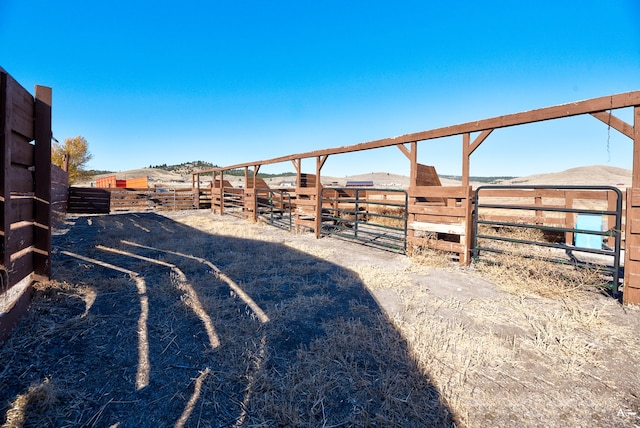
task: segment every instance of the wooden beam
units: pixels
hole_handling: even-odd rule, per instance
[[[634,109],[634,122],[633,145],[632,187],[636,189],[640,188],[640,106],[636,106]]]
[[[300,173],[300,169],[301,161],[300,159],[292,159],[291,161],[297,173]]]
[[[484,141],[493,131],[493,129],[483,130],[474,140],[473,143],[470,144],[469,149],[468,155],[471,155]]]
[[[347,153],[373,149],[414,142],[446,137],[507,127],[599,112],[604,112],[608,110],[636,106],[640,106],[640,91],[629,92],[565,104],[512,114],[450,126],[388,138],[351,145],[295,154],[259,161],[227,166],[223,169],[230,169],[239,168],[257,163],[264,165],[284,162],[296,159],[310,158],[327,155]]]
[[[396,146],[410,161],[411,157],[411,154],[409,148],[408,150],[404,144],[397,144]]]
[[[590,113],[592,116],[598,119],[607,125],[615,129],[624,135],[632,139],[634,138],[633,133],[634,127],[622,120],[617,117],[612,115],[611,112],[596,112],[594,113]]]
[[[318,159],[320,160],[320,164],[319,169],[321,169],[324,165],[329,156],[330,155],[326,155],[324,156],[320,156]]]

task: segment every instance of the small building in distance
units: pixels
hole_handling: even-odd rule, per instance
[[[372,180],[348,180],[346,183],[346,187],[373,187],[374,184]]]

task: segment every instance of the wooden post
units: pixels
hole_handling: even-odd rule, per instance
[[[224,190],[223,186],[224,180],[224,170],[220,170],[220,185],[219,189],[220,201],[220,215],[223,216],[224,214]]]
[[[216,178],[218,175],[218,171],[211,171],[211,187],[209,190],[209,195],[211,198],[211,212],[214,213],[216,212],[216,200],[215,196],[216,186]]]
[[[462,162],[462,174],[461,185],[464,187],[469,186],[470,164],[470,132],[462,134],[463,139]]]
[[[575,228],[575,213],[571,212],[565,212],[565,228]],[[574,192],[568,190],[565,194],[565,208],[573,208],[574,200]],[[573,245],[574,233],[568,230],[565,234],[565,243],[568,245]]]
[[[544,212],[541,210],[535,210],[535,224],[538,225],[543,225],[543,222],[542,217],[544,216]],[[542,206],[542,195],[540,194],[540,190],[536,189],[535,192],[534,201],[534,205],[538,206]]]
[[[409,187],[414,189],[417,185],[417,177],[418,173],[417,158],[417,142],[410,142],[409,160],[410,162],[410,182]],[[413,249],[412,243],[415,236],[415,230],[411,227],[407,227],[407,254],[412,255]],[[408,223],[411,224],[414,219],[415,215],[410,214],[412,208],[415,204],[416,198],[409,196],[408,201],[408,207],[409,213],[407,213]]]
[[[0,247],[0,269],[5,269],[9,264],[10,253],[5,250],[8,248],[8,241],[10,226],[11,225],[10,212],[11,203],[10,178],[9,174],[11,161],[10,156],[11,122],[10,120],[12,105],[8,92],[8,75],[0,67],[0,163],[3,169],[0,185],[0,204],[2,208],[0,211],[0,228],[2,243]],[[12,284],[6,284],[5,287],[9,287]],[[3,276],[6,271],[0,272]],[[6,277],[2,279],[6,282]]]
[[[197,173],[196,174],[192,174],[192,190],[194,194],[194,205],[196,209],[200,209],[200,175],[201,174]]]
[[[634,106],[634,116],[633,139],[633,156],[632,187],[635,189],[640,189],[640,106]]]
[[[315,182],[316,200],[315,232],[316,240],[320,238],[321,229],[322,225],[322,193],[321,174],[321,170],[329,155],[319,156],[316,159],[316,184]]]
[[[626,223],[625,273],[624,277],[623,300],[624,304],[640,305],[640,106],[634,106],[634,113],[633,142],[633,158],[632,187],[627,190]]]
[[[247,200],[248,180],[249,175],[248,172],[249,166],[245,166],[244,169],[244,182],[242,194],[243,218],[247,218],[247,205],[246,198]]]
[[[293,165],[296,170],[296,204],[299,199],[298,189],[301,187],[301,158],[296,159],[292,159],[291,161]],[[295,212],[295,221],[294,219],[296,233],[299,233],[300,229],[298,220],[300,215],[298,207],[291,206],[291,210]]]
[[[471,143],[471,134],[468,132],[462,134],[463,138],[462,159],[462,186],[469,188],[463,203],[466,208],[465,215],[465,236],[461,240],[465,247],[465,253],[460,258],[460,264],[467,266],[470,264],[471,260],[470,254],[473,241],[473,208],[474,193],[470,185],[470,156],[485,140],[491,133],[493,129],[483,130]]]
[[[417,143],[418,142],[414,141],[410,143],[410,187],[415,187],[417,184]]]
[[[33,254],[34,274],[50,280],[51,272],[50,256],[51,252],[51,143],[52,136],[51,127],[52,93],[52,88],[36,85],[35,89],[34,124],[35,150],[34,163],[35,169],[34,192],[35,196],[34,201],[34,250]]]
[[[258,217],[258,199],[256,182],[257,178],[257,175],[260,168],[260,165],[255,165],[253,171],[253,186],[252,184],[253,190],[253,221],[257,223]]]

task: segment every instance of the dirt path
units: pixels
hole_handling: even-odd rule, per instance
[[[419,265],[407,257],[328,238],[317,240],[308,234],[295,234],[205,212],[183,212],[166,215],[132,214],[70,218],[54,239],[53,282],[39,285],[31,312],[7,343],[0,347],[0,419],[8,426],[450,426],[454,423],[470,426],[639,426],[640,312],[589,290],[560,298],[547,298],[525,293],[515,294],[480,277],[475,271],[444,263],[442,269]]]

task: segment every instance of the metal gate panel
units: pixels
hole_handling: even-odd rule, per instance
[[[289,192],[283,190],[263,189],[256,189],[257,207],[257,215],[258,219],[276,227],[286,230],[291,230],[293,222],[292,215],[292,209],[291,196]]]
[[[408,196],[406,191],[393,189],[359,188],[324,188],[321,195],[322,211],[322,220],[321,235],[328,236],[333,236],[392,251],[406,253],[407,249],[407,228]]]
[[[473,210],[474,230],[472,257],[477,260],[484,251],[498,253],[505,252],[498,244],[482,245],[479,240],[489,243],[493,241],[539,246],[564,250],[576,265],[594,265],[587,263],[580,263],[574,256],[574,252],[610,256],[613,262],[597,267],[602,270],[610,272],[612,278],[611,291],[616,297],[619,292],[620,280],[623,276],[620,262],[622,227],[622,193],[618,188],[609,186],[481,186],[476,191]],[[543,242],[483,233],[481,226],[496,228],[514,228],[522,230],[538,230],[565,238],[560,242]],[[599,216],[606,225],[597,230],[592,227],[582,226],[576,222],[576,217],[582,215]],[[594,237],[601,245],[586,245],[582,239],[575,240],[576,235]],[[574,207],[576,200],[588,200],[595,201],[591,207]],[[561,204],[544,204],[542,199],[563,200]],[[556,258],[546,258],[550,261],[567,262]],[[533,200],[533,203],[521,203],[523,199]]]

